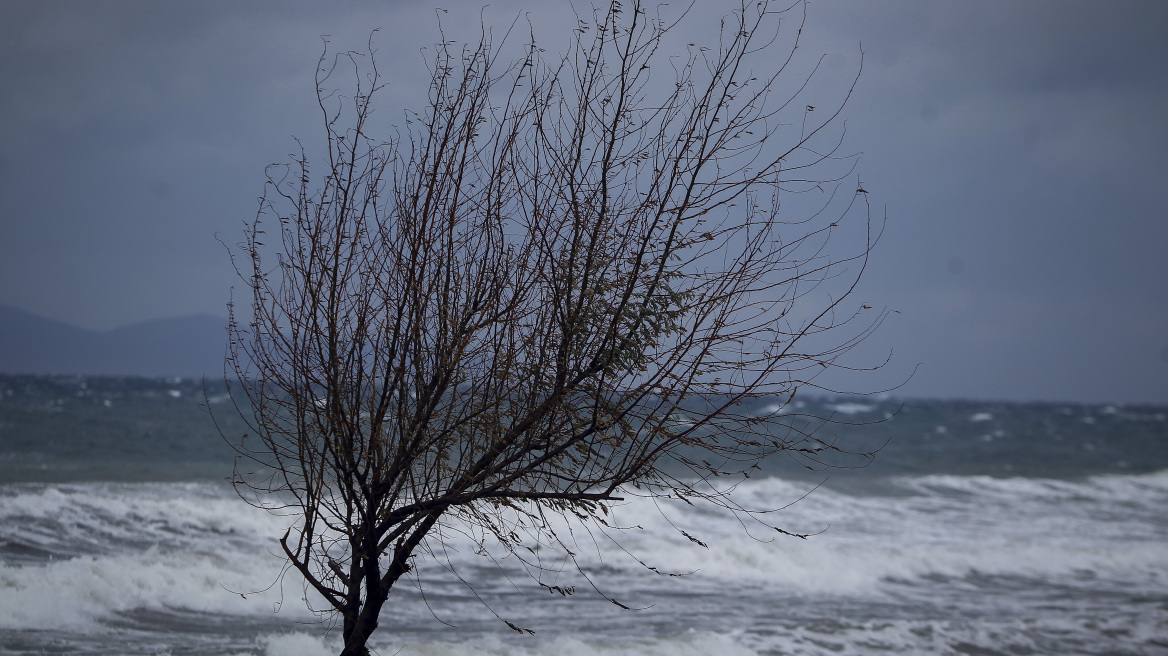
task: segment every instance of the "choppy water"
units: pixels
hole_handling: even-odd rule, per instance
[[[1168,408],[810,399],[798,410],[858,423],[825,427],[844,446],[863,451],[891,440],[871,466],[858,471],[833,473],[827,483],[776,516],[785,529],[818,534],[805,541],[784,537],[708,509],[633,500],[617,509],[617,522],[644,527],[611,535],[577,533],[577,559],[598,589],[639,610],[625,611],[605,600],[570,566],[554,584],[577,587],[577,595],[566,599],[539,589],[505,553],[494,564],[461,544],[440,563],[420,561],[421,590],[405,586],[394,591],[374,643],[382,653],[423,654],[1168,654]],[[305,606],[303,589],[292,573],[282,578],[277,539],[289,522],[245,506],[223,483],[231,458],[203,411],[204,393],[195,381],[0,377],[0,653],[327,655],[338,641]],[[752,507],[781,507],[804,496],[823,476],[782,461],[739,488],[739,500]],[[236,430],[219,388],[205,392],[228,431]],[[492,613],[537,631],[536,636],[517,636]],[[654,576],[624,551],[654,567],[686,577]],[[450,563],[474,590],[442,568]],[[699,536],[708,548],[691,543],[680,531]]]

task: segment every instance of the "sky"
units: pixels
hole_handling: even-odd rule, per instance
[[[825,79],[842,85],[864,60],[859,84],[845,109],[846,150],[860,154],[857,174],[888,224],[857,294],[862,301],[897,311],[857,356],[878,362],[891,351],[891,364],[849,386],[860,391],[899,385],[894,394],[916,397],[1168,404],[1168,38],[1168,2],[1135,2],[891,0],[877,3],[812,0],[799,57],[824,58]],[[310,143],[321,134],[314,103],[312,76],[325,34],[336,49],[362,48],[372,31],[389,81],[386,107],[418,107],[428,79],[420,50],[438,40],[438,16],[451,37],[472,37],[480,19],[500,27],[525,14],[543,44],[566,43],[574,18],[568,2],[400,2],[52,2],[7,0],[0,10],[0,303],[81,327],[103,330],[151,319],[196,314],[224,315],[234,277],[224,244],[236,244],[262,190],[264,165],[287,158],[297,135]],[[698,34],[732,4],[704,0],[680,29]]]

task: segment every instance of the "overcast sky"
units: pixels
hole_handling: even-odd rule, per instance
[[[869,352],[895,351],[882,379],[859,383],[857,389],[900,379],[923,364],[899,394],[930,397],[1168,403],[1168,12],[1168,2],[970,2],[846,2],[823,0],[810,3],[803,56],[826,54],[826,72],[854,72],[864,51],[863,77],[847,109],[847,150],[863,152],[858,172],[875,205],[886,208],[890,220],[861,291],[862,300],[900,310],[868,346]],[[452,10],[442,18],[456,37],[478,22],[480,3],[382,2],[7,2],[0,14],[0,303],[87,328],[106,329],[154,318],[203,313],[223,315],[233,274],[217,235],[234,244],[262,189],[263,167],[292,151],[292,135],[316,139],[312,76],[323,33],[339,48],[361,48],[373,27],[391,85],[385,104],[416,107],[427,80],[418,49],[437,39],[436,5]],[[486,21],[504,25],[527,7],[544,44],[566,42],[573,15],[567,2],[492,1]],[[695,15],[697,32],[718,2],[705,0]]]

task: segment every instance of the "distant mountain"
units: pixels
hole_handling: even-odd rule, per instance
[[[226,320],[208,314],[148,321],[104,332],[86,330],[0,304],[0,373],[169,376],[198,376],[221,377],[226,341]]]

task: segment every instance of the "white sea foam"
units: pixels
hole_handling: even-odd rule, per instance
[[[0,566],[0,627],[14,629],[93,629],[98,621],[110,618],[116,613],[139,609],[155,610],[178,609],[216,614],[251,615],[269,615],[282,604],[281,591],[295,600],[300,589],[281,590],[279,586],[266,592],[252,592],[272,586],[279,576],[282,562],[268,554],[161,552],[149,550],[144,553],[99,557],[85,556],[38,566]],[[300,603],[290,604],[290,615],[306,616]]]
[[[226,544],[252,544],[262,548],[275,536],[282,534],[287,521],[249,507],[229,491],[217,485],[187,483],[183,484],[95,484],[15,487],[7,490],[0,508],[0,538],[39,547],[57,555],[99,554],[121,545],[125,548],[157,546],[174,549],[214,549]]]
[[[664,637],[629,638],[603,641],[596,635],[560,635],[552,638],[506,635],[477,636],[473,641],[380,642],[376,633],[371,643],[380,653],[404,656],[704,656],[712,654],[723,656],[756,656],[757,652],[742,643],[741,636],[731,633],[691,631],[676,636]],[[263,656],[332,656],[340,651],[342,644],[335,636],[326,638],[302,632],[269,634],[258,639],[258,645]]]
[[[801,594],[884,595],[889,581],[920,581],[930,576],[961,577],[978,574],[1032,577],[1055,582],[1087,572],[1136,589],[1154,590],[1168,580],[1168,543],[1161,508],[1168,506],[1168,473],[1143,476],[1107,476],[1076,482],[1036,479],[997,479],[986,477],[930,476],[902,480],[907,496],[855,496],[821,488],[803,499],[808,486],[775,479],[750,481],[738,488],[737,500],[750,509],[789,508],[758,518],[793,533],[813,534],[804,540],[781,534],[746,515],[732,515],[678,502],[635,500],[613,509],[614,524],[644,528],[606,532],[634,557],[625,556],[604,534],[576,530],[568,543],[576,562],[588,572],[604,572],[618,588],[635,584],[647,575],[641,562],[666,572],[688,574],[678,586],[695,589],[731,585],[764,585]],[[472,567],[479,560],[470,544],[456,544],[455,566]],[[507,553],[494,554],[507,566]],[[687,535],[707,544],[699,547]]]
[[[758,409],[755,415],[760,417],[785,414],[789,410],[790,406],[788,403],[783,402],[781,403],[773,403],[765,405]]]
[[[1168,472],[1134,476],[1099,476],[1080,481],[938,475],[900,478],[901,495],[860,496],[822,488],[805,497],[809,485],[772,478],[745,482],[735,491],[738,502],[749,509],[786,509],[759,517],[794,533],[815,533],[805,540],[782,535],[751,519],[680,502],[635,499],[614,508],[613,524],[644,528],[609,532],[631,555],[663,571],[692,574],[679,578],[656,578],[599,532],[561,531],[580,566],[607,590],[639,589],[646,595],[717,595],[729,586],[753,594],[844,596],[878,601],[906,586],[924,591],[936,577],[1005,576],[1069,586],[1085,576],[1084,589],[1119,589],[1155,595],[1168,583],[1168,525],[1161,510],[1168,505]],[[283,561],[274,542],[289,520],[255,510],[216,486],[190,484],[79,484],[70,486],[6,487],[0,502],[0,532],[6,541],[40,545],[50,552],[81,555],[44,562],[0,565],[0,629],[97,630],[116,615],[142,609],[268,618],[277,606],[282,620],[313,619],[305,609],[300,582],[292,575],[269,591],[252,594],[278,580]],[[705,635],[685,644],[660,641],[593,644],[576,637],[548,643],[528,653],[583,654],[652,653],[709,653],[702,640],[721,641],[725,636]],[[512,585],[468,544],[454,543],[450,564],[477,577],[476,586],[485,593],[506,592]],[[267,652],[312,655],[328,646],[294,634],[269,636]],[[420,558],[419,571],[436,585],[449,575]],[[449,643],[409,646],[420,654],[454,653]],[[496,553],[512,580],[525,580],[512,558]],[[568,565],[562,584],[586,587]],[[475,644],[482,654],[507,653],[501,648]],[[455,579],[443,593],[467,595]],[[801,653],[820,653],[809,641]],[[708,548],[693,543],[686,534],[701,540]]]
[[[776,625],[765,638],[749,640],[759,652],[799,656],[831,656],[837,654],[895,654],[907,656],[934,656],[938,654],[1030,654],[1063,653],[1092,654],[1097,653],[1156,654],[1162,650],[1163,628],[1156,620],[1117,613],[1105,613],[1089,616],[1057,615],[1042,618],[1026,617],[987,618],[983,616],[973,616],[962,619],[888,619],[856,621],[841,617],[815,622],[790,622]],[[1052,648],[1068,636],[1076,636],[1071,649]]]
[[[915,656],[956,653],[1050,653],[1050,645],[1068,634],[1082,636],[1075,653],[1159,653],[1164,635],[1162,626],[1155,619],[1119,614],[1087,617],[1057,616],[1039,619],[1027,617],[1007,618],[849,620],[845,615],[820,621],[783,621],[769,624],[765,632],[683,630],[676,635],[605,638],[602,632],[560,634],[551,638],[492,634],[468,640],[451,635],[451,640],[385,641],[375,634],[371,644],[379,653],[406,656],[665,656],[753,656],[773,653],[796,656],[833,656],[837,654],[893,653]],[[257,649],[237,653],[231,656],[329,656],[340,651],[339,639],[299,632],[266,635],[257,640]]]
[[[673,572],[696,572],[694,582],[767,582],[805,593],[871,594],[887,579],[913,579],[934,574],[960,577],[974,571],[1058,578],[1075,571],[1090,570],[1121,579],[1168,576],[1168,545],[1163,538],[1162,508],[1168,505],[1168,473],[1140,476],[1101,476],[1080,483],[1045,479],[933,476],[906,478],[900,483],[915,494],[896,497],[850,495],[822,488],[805,497],[810,486],[771,478],[739,485],[736,498],[744,507],[757,510],[786,509],[758,517],[789,532],[812,535],[806,541],[783,535],[752,519],[675,501],[653,502],[639,498],[614,509],[614,525],[640,526],[644,529],[610,532],[622,546],[649,564]],[[577,553],[576,561],[589,570],[616,568],[629,576],[643,576],[643,568],[637,560],[626,558],[601,536],[578,531],[569,547]],[[465,565],[480,563],[469,544],[461,546],[455,562]],[[706,542],[708,549],[695,544],[686,534]]]
[[[263,647],[265,656],[333,656],[341,651],[343,645],[335,640],[329,641],[319,636],[298,632],[266,635],[259,641]]]
[[[560,636],[550,640],[526,639],[503,639],[493,635],[470,642],[438,642],[387,646],[380,651],[394,654],[399,648],[401,656],[664,656],[706,656],[712,654],[723,656],[755,656],[757,652],[742,644],[734,635],[709,632],[690,631],[677,636],[662,638],[623,639],[602,641],[593,636]]]
[[[0,508],[0,533],[5,543],[37,547],[57,557],[44,563],[0,564],[0,627],[28,629],[87,628],[120,612],[138,609],[183,609],[208,613],[269,614],[288,597],[297,600],[290,614],[302,614],[299,583],[275,585],[284,566],[273,541],[286,521],[255,509],[215,486],[193,484],[95,485],[8,489]]]
[[[853,402],[842,402],[844,403],[829,404],[824,407],[841,414],[852,415],[869,412],[877,407],[871,404],[865,404]]]

